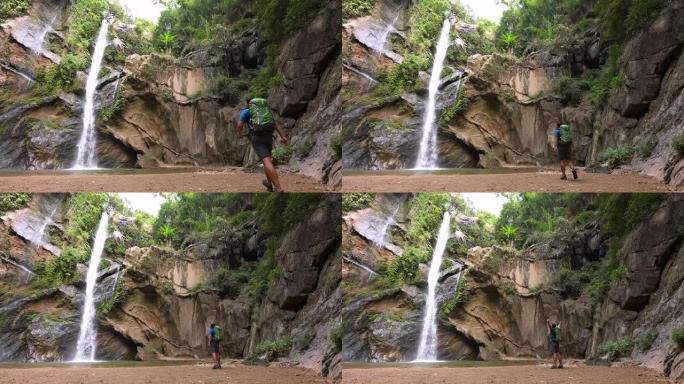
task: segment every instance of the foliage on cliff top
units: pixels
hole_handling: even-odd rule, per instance
[[[244,2],[237,0],[167,0],[167,9],[162,12],[155,33],[155,43],[158,48],[180,55],[182,52],[212,45],[217,46],[230,45],[230,41],[249,31],[259,31],[265,39],[278,42],[286,38],[307,24],[326,3],[318,0],[255,0]],[[226,15],[231,15],[238,20],[230,22]]]

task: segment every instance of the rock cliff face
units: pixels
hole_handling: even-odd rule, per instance
[[[280,238],[273,256],[280,273],[259,295],[251,296],[216,288],[224,284],[236,284],[228,277],[217,279],[218,269],[233,269],[264,258],[272,237],[261,229],[261,217],[255,215],[229,235],[196,242],[182,252],[163,247],[129,247],[121,257],[111,252],[119,244],[130,244],[133,235],[126,228],[135,220],[116,214],[112,220],[113,231],[104,257],[108,265],[100,270],[96,298],[98,309],[98,359],[155,359],[163,357],[203,358],[207,355],[206,326],[214,321],[224,330],[223,354],[233,358],[282,359],[294,361],[327,377],[339,378],[341,374],[339,350],[332,337],[339,329],[341,300],[340,269],[339,197],[331,195],[308,217],[285,232]],[[33,272],[41,263],[55,257],[49,249],[58,247],[64,223],[59,209],[48,226],[45,244],[31,244],[29,234],[21,229],[23,223],[43,214],[40,208],[61,197],[38,196],[27,208],[5,214],[0,229],[0,360],[5,361],[64,361],[73,356],[79,329],[84,284],[82,280],[56,288],[36,289]],[[278,355],[256,355],[256,348],[265,341],[286,340],[292,346]],[[243,198],[235,207],[235,214],[251,209],[247,198]],[[108,311],[101,306],[115,297],[115,305]]]
[[[98,120],[98,156],[102,167],[153,167],[169,165],[210,166],[246,166],[258,161],[248,141],[237,137],[235,126],[244,101],[238,99],[238,89],[221,89],[220,80],[239,76],[246,71],[256,70],[265,65],[268,42],[260,38],[257,25],[250,25],[224,47],[212,47],[188,53],[178,60],[158,55],[130,55],[123,67],[108,64],[98,87],[96,110],[114,109],[115,113],[105,121]],[[70,5],[65,1],[37,0],[28,15],[7,21],[0,32],[0,85],[3,91],[0,107],[0,168],[45,169],[70,167],[75,157],[74,148],[81,131],[82,94],[63,93],[57,97],[35,98],[35,88],[40,85],[35,80],[38,71],[52,66],[61,59],[60,40],[71,26],[66,18]],[[340,42],[340,1],[329,1],[318,16],[282,44],[276,63],[284,81],[280,87],[271,91],[269,102],[296,145],[289,164],[291,168],[329,184],[340,183],[339,155],[331,143],[339,140]],[[24,33],[47,24],[55,17],[47,39],[35,42],[35,33]],[[112,28],[119,35],[125,35],[133,27],[117,21]],[[40,50],[31,48],[42,43]]]
[[[445,267],[436,296],[440,307],[457,295],[463,298],[451,310],[441,310],[439,317],[439,359],[456,359],[547,358],[546,318],[562,322],[564,355],[573,358],[596,358],[601,343],[624,338],[649,339],[634,348],[628,358],[675,378],[684,378],[683,361],[684,353],[676,348],[671,339],[672,329],[681,325],[684,320],[682,308],[684,253],[681,230],[684,198],[672,195],[635,229],[625,236],[617,253],[617,258],[626,271],[610,287],[606,295],[595,300],[586,295],[568,296],[556,287],[554,279],[564,265],[580,266],[606,257],[611,239],[596,223],[589,223],[579,232],[569,237],[563,235],[533,246],[523,252],[497,247],[490,248],[472,247],[462,256],[447,250],[446,259],[459,258],[466,265],[461,288],[455,284],[455,278]],[[396,256],[387,244],[381,245],[373,241],[361,224],[369,217],[388,214],[376,201],[372,207],[346,214],[343,229],[343,281],[346,288],[343,313],[344,341],[344,361],[405,361],[415,359],[422,321],[426,285],[424,272],[420,272],[417,284],[383,289],[383,283],[359,265],[381,272]],[[394,246],[401,242],[403,230],[411,219],[399,213],[389,232]]]
[[[627,169],[634,169],[676,186],[681,186],[682,160],[672,147],[672,138],[684,128],[681,109],[682,15],[684,3],[671,0],[657,18],[627,42],[617,64],[625,79],[606,103],[594,105],[586,101],[575,105],[564,102],[557,87],[563,76],[576,76],[601,67],[606,63],[609,43],[597,30],[589,30],[580,40],[569,42],[563,49],[551,48],[533,53],[520,62],[500,55],[480,55],[471,51],[466,64],[457,64],[444,74],[437,109],[443,113],[458,103],[461,107],[455,115],[440,122],[438,149],[441,167],[494,167],[510,165],[548,165],[555,159],[548,143],[553,130],[560,121],[571,123],[574,133],[575,161],[588,165],[595,162],[600,152],[610,147],[625,146],[639,149]],[[418,148],[427,74],[420,75],[424,85],[416,92],[384,97],[377,97],[378,78],[382,71],[397,65],[403,58],[397,53],[405,49],[405,34],[411,30],[410,17],[413,5],[388,0],[377,2],[376,8],[367,16],[346,21],[343,37],[345,69],[342,82],[352,91],[347,94],[343,124],[345,130],[344,167],[358,169],[413,168]],[[387,14],[399,14],[384,50],[375,49],[377,42],[369,38],[367,31],[386,25],[390,21],[382,19],[380,10],[387,8]],[[474,27],[457,22],[453,30],[462,36],[472,33]],[[453,70],[463,72],[462,96],[455,92],[458,76]],[[449,49],[456,55],[463,49],[455,44]]]

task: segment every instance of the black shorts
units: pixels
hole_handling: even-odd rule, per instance
[[[268,157],[271,157],[273,148],[273,134],[271,133],[261,135],[254,133],[250,133],[249,139],[255,152],[261,161],[262,160]]]
[[[571,160],[572,154],[572,142],[568,143],[564,143],[566,144],[559,143],[558,146],[558,157],[559,161],[567,161]]]
[[[552,354],[559,353],[559,344],[556,342],[549,342],[549,349]]]
[[[217,341],[211,341],[210,343],[210,347],[211,353],[219,353],[219,342]]]

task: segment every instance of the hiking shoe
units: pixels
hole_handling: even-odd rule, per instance
[[[212,369],[218,369],[218,367],[215,363],[215,365],[213,365]]]
[[[577,180],[578,179],[578,175],[576,170],[574,169],[573,168],[572,173],[574,180]],[[561,367],[562,369],[562,366]]]
[[[562,364],[558,366],[558,369],[563,369],[564,368]]]
[[[559,368],[555,365],[554,365],[550,368],[553,369],[557,369]]]
[[[265,180],[262,180],[262,185],[270,192],[274,192],[274,190],[272,185],[267,179],[263,179]]]
[[[565,174],[561,176],[560,180],[567,180],[567,176]]]

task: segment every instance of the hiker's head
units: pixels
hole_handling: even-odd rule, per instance
[[[552,325],[552,328],[556,328],[557,326],[557,324],[556,323],[552,323],[551,327]]]
[[[213,328],[217,325],[215,323],[211,323],[210,326],[210,328]]]
[[[250,96],[248,96],[245,100],[246,106],[249,108],[251,101],[253,98]]]

